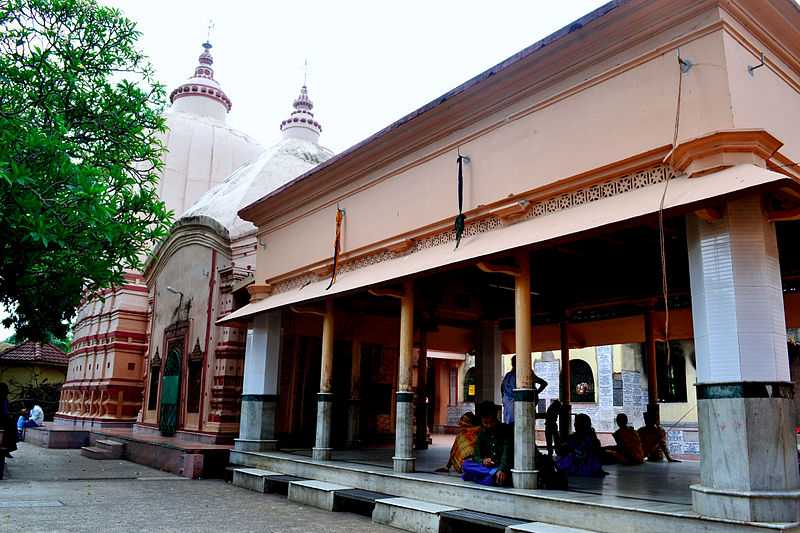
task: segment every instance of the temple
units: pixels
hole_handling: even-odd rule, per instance
[[[149,343],[144,366],[144,400],[135,431],[217,443],[231,442],[238,435],[246,329],[215,325],[217,319],[231,312],[238,302],[247,301],[246,287],[253,283],[258,245],[255,225],[238,217],[239,209],[280,187],[332,156],[332,152],[318,144],[321,127],[314,117],[307,89],[304,85],[289,117],[281,123],[282,139],[266,150],[252,163],[241,167],[205,194],[177,220],[167,238],[158,245],[148,260],[144,272],[150,303],[148,337]]]
[[[144,276],[141,272],[126,272],[123,285],[105,291],[97,298],[87,300],[77,313],[73,330],[72,352],[55,420],[60,424],[84,428],[101,427],[130,427],[135,423],[142,404],[143,379],[145,356],[148,346],[149,313],[151,304]],[[179,217],[209,189],[220,183],[241,165],[253,162],[264,148],[252,138],[226,124],[226,117],[232,103],[214,77],[209,43],[205,43],[193,75],[170,94],[171,107],[166,114],[167,130],[162,140],[166,148],[158,191],[167,208]]]
[[[800,326],[797,291],[800,202],[800,10],[791,0],[612,1],[241,209],[238,216],[258,228],[253,281],[247,288],[251,300],[216,322],[222,327],[247,329],[239,436],[230,457],[243,479],[257,469],[330,483],[317,491],[369,490],[429,502],[428,515],[461,509],[602,531],[639,530],[747,531],[792,529],[800,520],[800,484],[795,433],[796,413],[787,334]],[[540,491],[536,459],[536,418],[556,396],[566,407],[560,429],[567,431],[576,412],[609,419],[615,412],[648,411],[668,423],[679,423],[685,407],[695,408],[697,463],[682,465],[677,478],[650,464],[615,473],[616,489],[605,484],[578,491]],[[483,487],[433,472],[425,447],[432,424],[427,409],[440,410],[472,400],[499,400],[499,385],[511,354],[516,354],[513,485],[516,490]],[[392,524],[391,505],[410,513],[412,503],[377,500],[375,515]],[[649,489],[631,492],[622,479],[650,472]],[[532,368],[550,381],[540,399],[532,385]],[[459,375],[460,364],[457,357],[475,359],[471,375]],[[450,372],[449,382],[430,367]]]

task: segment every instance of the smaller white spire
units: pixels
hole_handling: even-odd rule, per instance
[[[280,128],[283,133],[283,138],[295,138],[309,141],[318,144],[322,127],[315,119],[312,111],[313,107],[313,103],[308,96],[307,87],[303,85],[299,95],[293,102],[294,109],[288,118],[281,122]]]

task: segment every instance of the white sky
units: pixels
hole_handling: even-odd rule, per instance
[[[142,48],[150,56],[169,92],[193,72],[211,18],[215,25],[212,36],[215,75],[234,104],[227,121],[267,145],[279,138],[279,122],[286,117],[303,81],[303,61],[309,61],[308,85],[316,116],[323,126],[322,144],[338,152],[351,146],[454,87],[603,4],[602,0],[544,0],[492,1],[408,0],[400,2],[338,0],[293,2],[228,0],[99,0],[122,10],[143,31]]]

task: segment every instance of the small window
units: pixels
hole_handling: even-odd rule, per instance
[[[127,366],[128,370],[131,371],[135,370],[135,363],[133,362],[129,362]]]
[[[449,405],[456,405],[458,402],[458,369],[455,367],[450,367],[449,372]]]
[[[202,360],[191,360],[188,365],[187,388],[187,413],[199,413],[201,391],[202,369]]]
[[[614,372],[613,375],[613,406],[618,407],[623,406],[624,390],[622,372]]]
[[[155,410],[157,406],[158,397],[158,393],[160,373],[160,366],[152,366],[151,368],[149,388],[148,397],[148,410]]]

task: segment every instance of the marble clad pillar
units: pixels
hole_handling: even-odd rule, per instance
[[[479,328],[479,349],[475,359],[477,379],[476,404],[485,401],[491,401],[498,405],[502,405],[501,383],[503,378],[502,367],[501,333],[497,321],[489,320],[481,320]]]
[[[414,408],[413,399],[414,395],[411,389],[411,375],[413,358],[414,322],[414,292],[413,281],[409,280],[404,282],[403,293],[400,299],[401,303],[400,332],[399,361],[398,388],[396,402],[396,435],[395,454],[393,458],[394,472],[406,473],[415,471],[415,458],[413,444],[413,414]]]
[[[349,448],[359,448],[361,445],[360,430],[361,408],[361,343],[359,339],[355,338],[352,343],[352,352],[351,381],[350,396],[348,404],[348,422],[346,446]]]
[[[532,379],[531,335],[532,331],[531,314],[530,274],[529,254],[525,251],[518,255],[519,271],[515,277],[515,341],[516,363],[516,387],[514,391],[514,465],[512,471],[512,481],[515,488],[537,489],[537,472],[535,468],[535,457],[536,453],[535,436],[536,393]]]
[[[318,461],[326,461],[331,459],[331,433],[333,398],[332,387],[334,340],[334,315],[333,298],[327,298],[325,304],[325,311],[323,315],[322,349],[321,362],[320,389],[318,395],[316,436],[315,445],[312,451],[312,459]]]
[[[258,315],[254,318],[252,328],[247,332],[243,386],[240,421],[240,436],[235,441],[235,449],[245,451],[264,451],[277,449],[275,428],[278,394],[279,363],[281,347],[281,311],[272,311]]]
[[[687,216],[687,233],[697,370],[697,387],[701,467],[701,484],[691,486],[694,510],[700,514],[727,519],[761,522],[794,522],[800,520],[800,485],[794,429],[795,409],[789,375],[786,331],[777,243],[774,225],[764,215],[760,194],[728,201],[722,218],[708,222],[694,215]]]

